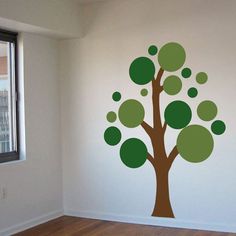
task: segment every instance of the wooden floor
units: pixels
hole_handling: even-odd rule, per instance
[[[17,234],[17,236],[46,236],[50,235],[63,236],[127,236],[189,236],[235,236],[236,234],[230,233],[222,233],[196,230],[180,229],[161,227],[149,226],[132,224],[112,222],[107,221],[87,219],[67,216],[63,216],[54,220]]]

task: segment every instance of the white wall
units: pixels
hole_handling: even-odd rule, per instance
[[[234,104],[236,83],[235,76],[236,46],[235,42],[236,2],[232,0],[224,1],[203,0],[199,1],[189,0],[174,1],[170,0],[163,1],[149,0],[127,0],[122,1],[110,1],[87,5],[83,10],[86,36],[81,39],[61,41],[61,85],[62,105],[61,109],[63,168],[64,207],[67,214],[72,215],[155,224],[210,229],[225,231],[236,231],[236,212],[235,207],[236,203],[235,138],[236,127],[235,122],[235,108]],[[121,91],[123,99],[132,98],[139,98],[147,108],[146,120],[151,121],[150,96],[143,98],[139,97],[140,86],[135,85],[130,81],[128,73],[129,65],[134,58],[147,54],[148,45],[155,44],[159,47],[168,41],[177,41],[185,47],[187,54],[186,66],[190,67],[195,75],[198,71],[206,71],[209,76],[209,82],[199,90],[200,96],[192,103],[193,109],[203,99],[212,99],[219,107],[219,119],[223,119],[227,125],[227,132],[223,135],[215,138],[215,148],[211,157],[206,161],[200,164],[191,164],[178,157],[173,165],[170,175],[170,187],[172,204],[176,219],[159,219],[150,217],[154,203],[155,189],[155,183],[154,172],[149,163],[137,170],[129,169],[122,164],[119,157],[119,147],[111,147],[105,144],[103,137],[104,129],[109,126],[105,118],[108,111],[118,109],[118,105],[112,101],[111,94],[117,90]],[[116,123],[122,129],[123,139],[134,136],[140,137],[150,145],[147,137],[141,128],[129,130]],[[176,132],[168,130],[167,139],[168,148],[175,143]],[[194,79],[186,82],[189,87],[194,84]],[[167,96],[163,96],[163,105],[169,101]],[[186,86],[181,98],[185,97]],[[210,125],[202,122],[206,127]]]
[[[82,34],[82,25],[80,8],[77,0],[13,0],[0,0],[0,23],[2,27],[9,29],[13,29],[22,32],[34,32],[49,35],[55,36],[59,38],[63,38],[80,37]]]
[[[58,215],[62,214],[62,180],[61,176],[62,168],[61,164],[60,129],[59,85],[58,58],[58,41],[44,37],[31,34],[22,34],[20,41],[20,59],[23,55],[23,69],[20,80],[24,80],[24,94],[20,94],[21,103],[25,108],[25,127],[26,149],[26,161],[13,162],[0,165],[0,187],[7,187],[7,198],[0,201],[0,235],[14,232],[14,230],[19,230]]]

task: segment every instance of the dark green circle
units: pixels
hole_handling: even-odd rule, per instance
[[[172,42],[165,44],[160,50],[158,56],[158,61],[162,69],[166,71],[172,72],[177,70],[182,67],[185,61],[186,57],[185,51],[183,47],[179,44],[174,42]]]
[[[153,56],[157,54],[158,50],[158,49],[155,45],[151,45],[148,50],[148,53]]]
[[[121,105],[118,112],[118,116],[121,123],[125,126],[129,128],[134,128],[141,124],[143,121],[145,115],[145,111],[143,105],[138,101],[133,99],[129,99],[129,100],[124,101]]]
[[[178,77],[174,75],[170,75],[172,76],[168,76],[164,81],[163,86],[163,90],[169,95],[175,95],[179,93],[181,91],[182,87],[182,82],[179,77]]]
[[[139,85],[143,85],[148,83],[152,80],[154,79],[155,71],[155,67],[153,63],[149,58],[145,57],[138,57],[140,58],[136,58],[131,64],[129,69],[129,73],[131,80],[135,83]]]
[[[208,121],[212,120],[216,117],[217,113],[217,107],[215,103],[211,101],[207,100],[206,100],[202,102],[198,105],[197,109],[197,113],[200,119],[202,119],[204,121]]]
[[[116,113],[112,111],[111,111],[109,112],[108,112],[106,117],[108,122],[112,123],[116,121],[117,117]]]
[[[178,100],[170,103],[166,108],[164,114],[165,120],[167,124],[171,127],[175,129],[181,129],[187,126],[190,122],[192,117],[192,113],[190,108],[188,104],[182,101],[178,101]]]
[[[137,168],[143,165],[147,159],[148,153],[146,145],[140,140],[136,138],[131,138],[127,140],[121,145],[120,152],[120,156],[123,163],[128,167],[133,168]]]
[[[112,99],[117,102],[118,101],[120,101],[121,97],[121,96],[120,92],[117,91],[112,94]]]
[[[182,158],[190,162],[196,163],[201,162],[207,159],[211,154],[213,150],[214,145],[214,141],[212,136],[210,132],[204,127],[199,125],[191,125],[189,126],[184,128],[179,134],[177,140],[177,149]]]
[[[208,79],[208,77],[206,73],[204,72],[200,72],[196,75],[196,79],[197,83],[202,84],[206,83]]]
[[[198,90],[195,88],[193,87],[189,89],[188,92],[188,96],[192,98],[196,97],[198,94]]]
[[[107,128],[104,133],[104,139],[106,143],[112,146],[116,145],[120,142],[121,138],[121,133],[119,129],[116,127],[112,126],[108,128]]]
[[[185,68],[181,71],[181,75],[185,78],[189,78],[190,77],[192,73],[190,68]]]
[[[148,94],[148,90],[146,89],[142,89],[140,92],[141,95],[143,96],[147,96]]]
[[[214,134],[219,135],[223,134],[225,132],[226,128],[226,126],[224,122],[220,120],[217,120],[213,122],[211,126],[211,129]]]

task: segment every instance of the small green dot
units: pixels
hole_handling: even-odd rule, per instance
[[[198,90],[195,88],[193,87],[189,89],[188,92],[188,96],[192,98],[196,97],[198,94]]]
[[[208,78],[207,74],[204,72],[200,72],[196,75],[196,79],[197,83],[201,84],[205,84],[207,82]]]
[[[108,121],[112,123],[116,121],[117,117],[116,113],[112,111],[111,111],[109,112],[108,112],[106,117]]]
[[[146,89],[142,89],[140,93],[142,96],[147,96],[148,94],[148,90]]]
[[[120,92],[117,91],[113,93],[112,98],[114,101],[120,101],[121,97],[121,96]]]
[[[153,56],[157,54],[158,50],[158,49],[155,45],[151,45],[148,50],[148,53]]]
[[[190,77],[192,73],[190,68],[185,68],[181,71],[181,75],[185,78],[189,78]]]
[[[219,135],[223,134],[225,132],[226,128],[226,126],[224,122],[220,120],[217,120],[213,122],[211,126],[211,129],[214,134]]]

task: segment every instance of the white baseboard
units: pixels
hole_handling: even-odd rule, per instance
[[[60,211],[55,211],[41,216],[21,223],[5,229],[1,230],[0,231],[0,236],[8,236],[25,230],[40,224],[44,223],[48,221],[59,217],[63,215],[64,215],[62,210]]]
[[[186,220],[171,219],[165,218],[147,217],[132,216],[124,215],[108,214],[99,212],[79,211],[74,211],[68,209],[64,211],[64,215],[80,217],[94,219],[96,219],[112,221],[128,223],[141,224],[145,225],[162,226],[166,227],[183,228],[190,229],[205,230],[221,232],[236,233],[236,224],[232,225],[218,224],[201,222],[185,221]]]

